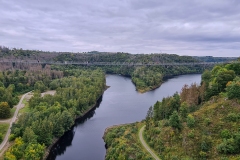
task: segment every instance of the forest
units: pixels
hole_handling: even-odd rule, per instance
[[[67,61],[72,62],[92,62],[90,63],[99,62],[108,62],[115,63],[116,66],[86,66],[84,67],[95,69],[100,67],[105,73],[112,74],[122,74],[120,75],[131,77],[132,81],[135,85],[137,91],[141,92],[145,92],[156,88],[160,86],[164,80],[169,77],[183,74],[202,73],[204,69],[211,69],[212,66],[207,66],[203,67],[199,65],[183,66],[147,66],[149,65],[141,66],[135,66],[132,64],[149,64],[156,63],[154,64],[165,63],[191,63],[203,61],[205,60],[209,62],[209,61],[218,62],[229,61],[229,58],[214,58],[208,59],[200,58],[196,58],[189,56],[181,56],[174,54],[152,54],[134,54],[119,52],[115,53],[107,52],[96,52],[98,51],[83,53],[55,52],[48,52],[32,50],[15,49],[10,49],[6,47],[0,47],[0,56],[4,60],[34,60],[37,62],[44,62],[48,61],[59,62],[63,62]],[[125,66],[116,65],[120,63],[130,64]],[[9,64],[10,69],[12,64]],[[19,64],[13,64],[16,65],[21,65]]]
[[[1,83],[0,115],[6,116],[8,117],[0,117],[0,119],[5,119],[10,117],[9,111],[19,100],[18,96],[29,91],[34,90],[34,93],[27,103],[27,109],[19,114],[17,122],[12,125],[9,141],[11,141],[11,147],[6,152],[4,156],[4,160],[24,159],[33,160],[42,159],[45,153],[47,147],[53,143],[53,141],[60,137],[73,126],[75,119],[82,116],[95,105],[97,101],[103,93],[106,87],[105,76],[104,72],[100,69],[78,69],[66,67],[54,67],[57,69],[53,69],[46,65],[43,69],[41,65],[38,66],[30,67],[27,70],[14,69],[0,72]],[[56,94],[41,96],[40,93],[47,90],[56,90]],[[4,138],[1,134],[0,140]],[[1,115],[2,111],[7,112],[2,114]],[[5,126],[0,125],[0,128]]]
[[[211,70],[206,70],[202,75],[201,84],[184,85],[180,93],[176,93],[172,96],[163,98],[161,102],[157,101],[154,105],[150,107],[143,122],[139,122],[128,125],[124,125],[110,129],[109,129],[104,138],[108,149],[106,159],[112,160],[115,159],[121,159],[117,151],[124,146],[124,159],[146,159],[141,157],[146,156],[146,151],[139,141],[138,134],[138,130],[145,125],[144,136],[145,140],[151,148],[158,156],[161,159],[171,159],[177,160],[183,159],[187,160],[196,159],[207,159],[236,160],[240,158],[240,133],[239,129],[240,111],[240,63],[232,63],[234,64],[218,65]],[[118,130],[122,131],[125,134],[113,134]],[[137,126],[135,132],[133,132],[133,126]],[[137,150],[137,152],[129,152],[132,150]]]

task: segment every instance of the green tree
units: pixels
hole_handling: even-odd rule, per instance
[[[227,90],[227,95],[229,99],[237,98],[240,99],[240,77],[236,77],[238,78],[235,78],[233,82],[229,82],[227,85],[226,92]]]
[[[187,117],[187,126],[191,128],[194,127],[195,123],[195,119],[194,118],[190,113]]]
[[[169,120],[170,127],[171,126],[174,128],[180,129],[181,127],[180,123],[180,119],[177,111],[174,111],[170,117]]]
[[[18,159],[14,156],[16,155],[14,155],[9,151],[7,151],[4,157],[4,160],[16,160]]]
[[[211,79],[211,72],[209,70],[205,70],[201,76],[202,83],[203,82],[204,82],[208,85]]]
[[[186,102],[183,102],[180,107],[180,115],[182,119],[185,119],[187,117],[188,111],[188,107]]]
[[[34,86],[34,90],[38,90],[42,92],[44,92],[46,89],[47,88],[42,81],[37,81]]]
[[[146,129],[149,129],[150,123],[151,118],[152,120],[153,114],[153,110],[152,106],[151,106],[148,111],[146,117]]]
[[[161,102],[157,101],[154,105],[153,109],[154,107],[153,117],[154,121],[160,120],[160,116],[159,113],[160,115],[159,111],[160,105],[161,107]]]
[[[0,118],[5,119],[5,118],[9,118],[11,115],[10,108],[7,102],[1,102],[0,105]]]
[[[42,99],[41,94],[38,92],[34,92],[34,93],[33,97],[29,100],[29,107],[32,108],[36,107],[41,101]]]
[[[225,90],[223,89],[225,89],[228,82],[233,80],[235,77],[235,72],[232,70],[227,70],[224,68],[222,69],[220,69],[217,74],[216,76],[215,74],[214,83],[216,83],[218,87],[218,91],[221,92]]]
[[[31,128],[27,127],[26,128],[23,134],[23,141],[28,144],[30,143],[34,143],[37,142],[37,136],[36,135]]]
[[[26,147],[24,157],[27,160],[41,160],[44,154],[45,148],[45,146],[40,144],[33,144],[31,143]]]
[[[231,154],[235,153],[239,151],[239,147],[238,146],[235,142],[233,138],[229,138],[231,139],[224,139],[222,143],[217,146],[217,149],[219,153],[230,154]]]
[[[14,142],[14,144],[11,149],[12,150],[10,150],[13,155],[18,159],[21,159],[24,153],[24,143],[22,139],[23,138],[16,138]]]

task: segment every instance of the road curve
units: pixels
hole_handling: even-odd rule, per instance
[[[30,93],[31,92],[25,93],[21,98],[19,102],[16,107],[16,110],[13,117],[10,119],[10,124],[4,139],[0,145],[0,152],[6,144],[8,140],[8,138],[11,132],[11,127],[13,123],[14,122],[16,121],[19,110],[21,109],[23,105],[22,102],[26,95]]]
[[[143,137],[143,132],[145,128],[145,125],[140,129],[139,134],[139,138],[143,146],[151,155],[155,160],[160,160],[157,155],[153,152],[145,141]]]

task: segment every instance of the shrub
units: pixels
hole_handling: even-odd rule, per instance
[[[205,118],[204,120],[204,124],[208,126],[209,124],[210,126],[211,122],[210,118]]]
[[[190,113],[187,117],[187,126],[190,128],[194,127],[195,123],[195,119],[194,118]]]
[[[222,130],[220,134],[221,134],[221,138],[226,139],[232,138],[231,137],[231,132],[230,134],[229,130],[225,129],[223,130]]]
[[[200,151],[199,153],[200,157],[204,159],[207,158],[207,153],[203,151]]]
[[[204,152],[208,152],[212,146],[212,138],[209,136],[202,136],[201,145],[201,150]]]
[[[239,117],[239,115],[235,113],[229,113],[227,116],[227,120],[234,122],[238,121]]]
[[[9,139],[9,141],[14,141],[15,139],[15,135],[14,134],[10,134]]]
[[[229,138],[231,139],[224,139],[222,143],[217,146],[217,150],[219,153],[230,154],[237,153],[238,149],[238,147],[233,138]]]
[[[194,133],[194,129],[192,130],[188,133],[188,137],[190,138],[194,138],[195,134]]]

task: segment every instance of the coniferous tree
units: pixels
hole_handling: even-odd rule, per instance
[[[171,127],[179,129],[181,128],[179,115],[178,115],[177,111],[174,111],[170,117],[169,119],[169,123]]]

